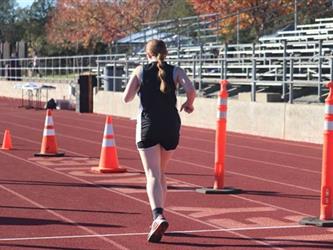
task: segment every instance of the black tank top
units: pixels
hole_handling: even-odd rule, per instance
[[[138,92],[141,104],[141,111],[137,120],[136,139],[139,148],[145,148],[150,147],[156,144],[161,144],[166,149],[174,149],[178,145],[181,122],[176,105],[177,100],[176,97],[176,89],[173,77],[174,66],[164,63],[164,68],[166,72],[166,82],[168,91],[165,93],[160,92],[160,80],[158,76],[158,71],[157,62],[153,62],[143,66],[143,70],[142,81]]]
[[[153,62],[143,66],[143,77],[139,92],[142,109],[145,113],[156,114],[166,114],[171,113],[178,112],[176,106],[177,101],[176,96],[176,89],[175,84],[173,80],[173,76],[174,66],[168,64],[164,62],[164,67],[166,74],[166,80],[168,92],[164,93],[160,92],[160,80],[158,76],[158,71],[157,62]]]

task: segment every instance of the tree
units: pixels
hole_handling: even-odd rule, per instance
[[[306,23],[313,22],[315,18],[317,18],[321,16],[324,17],[331,16],[331,15],[333,11],[332,7],[333,3],[332,0],[301,0],[303,1],[298,0],[298,23]]]
[[[294,0],[249,0],[245,1],[241,0],[236,0],[232,1],[226,0],[188,0],[193,4],[195,11],[199,14],[216,13],[220,16],[221,20],[220,24],[221,32],[228,40],[236,30],[235,28],[237,24],[237,17],[239,14],[240,26],[241,29],[251,29],[255,32],[255,37],[258,38],[268,29],[272,27],[276,27],[276,22],[281,20],[281,18],[290,22],[291,18],[291,15],[294,11]],[[303,16],[304,17],[314,13],[307,10],[317,7],[324,6],[323,4],[329,2],[326,0],[298,0],[298,6]],[[289,14],[289,17],[285,16]]]
[[[257,37],[259,37],[262,33],[265,28],[265,24],[268,24],[267,18],[272,18],[276,16],[282,15],[291,11],[291,6],[286,5],[289,0],[268,1],[266,0],[250,0],[246,1],[238,0],[233,1],[225,0],[209,0],[205,1],[201,0],[190,0],[192,3],[197,13],[203,14],[212,13],[216,13],[220,16],[221,20],[220,24],[221,32],[225,37],[229,38],[235,29],[237,22],[237,15],[239,15],[240,24],[240,28],[243,29],[250,27],[254,27],[253,28]]]
[[[54,8],[55,0],[36,0],[29,9],[25,9],[21,11],[19,22],[23,29],[23,39],[29,43],[29,47],[34,53],[46,55],[50,52],[50,46],[48,46],[47,42],[46,29],[46,25],[48,21],[50,11]]]
[[[58,0],[48,25],[48,38],[49,42],[55,44],[66,47],[71,47],[76,46],[77,48],[81,46],[89,49],[92,53],[99,43],[104,43],[109,44],[134,30],[137,30],[143,22],[150,20],[159,9],[161,0],[127,0],[123,1],[89,0]]]
[[[155,19],[164,20],[187,17],[187,16],[191,16],[195,15],[195,13],[192,4],[187,0],[164,0],[160,9],[160,13],[157,14],[159,15],[155,17]]]
[[[0,1],[0,41],[4,41],[13,42],[16,40],[17,35],[15,27],[15,20],[16,16],[15,9],[16,5],[15,4],[15,0],[4,0]]]

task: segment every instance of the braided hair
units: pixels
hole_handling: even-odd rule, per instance
[[[146,46],[146,53],[148,53],[153,56],[157,57],[158,77],[159,77],[161,82],[160,85],[160,91],[163,93],[167,93],[169,89],[166,80],[166,74],[164,66],[164,61],[167,54],[167,49],[165,44],[162,40],[154,39],[148,42]]]

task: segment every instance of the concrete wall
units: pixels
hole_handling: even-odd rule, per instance
[[[322,143],[323,137],[324,105],[309,105],[276,103],[267,103],[251,102],[235,100],[228,100],[227,130],[230,131],[289,140],[310,142],[315,143]],[[121,98],[123,93],[105,92],[100,90],[94,97],[94,112],[96,113],[116,115],[135,119],[138,109],[139,104],[137,96],[133,102],[124,105]],[[183,112],[180,113],[183,125],[206,128],[215,129],[216,121],[217,99],[197,98],[195,102],[195,112],[191,114]],[[179,96],[178,101],[179,106],[185,99]]]
[[[308,105],[277,103],[266,103],[232,100],[228,100],[227,130],[230,131],[262,136],[298,141],[312,142],[321,144],[323,139],[324,105]],[[122,100],[122,93],[118,92],[100,91],[94,95],[94,113],[107,114],[131,118],[134,119],[137,114],[139,104],[137,96],[130,104],[124,104]],[[180,113],[183,125],[206,128],[215,129],[216,121],[217,99],[197,98],[195,102],[195,113],[189,114],[182,112]],[[74,97],[70,95],[70,89],[69,84],[61,83],[47,84],[57,88],[48,92],[48,98],[72,100],[75,101]],[[0,81],[0,96],[16,98],[21,98],[22,90],[14,87],[16,83],[21,84],[25,82],[16,82]],[[184,97],[178,97],[178,106],[184,101]],[[42,101],[45,101],[45,94],[43,92]]]
[[[48,90],[48,99],[64,99],[68,100],[70,99],[75,100],[74,96],[70,96],[70,87],[68,83],[45,83],[45,85],[52,86],[56,87],[53,89]],[[22,89],[16,87],[16,85],[20,85],[25,84],[28,82],[10,81],[0,81],[0,96],[15,98],[21,98],[22,96]],[[45,102],[46,100],[46,90],[42,90],[42,101]],[[24,93],[24,99],[27,99],[26,92],[25,90]],[[44,83],[35,83],[41,85]]]

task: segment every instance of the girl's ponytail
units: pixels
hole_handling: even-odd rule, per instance
[[[158,53],[157,58],[158,75],[159,77],[161,82],[160,85],[160,90],[162,93],[166,93],[168,90],[167,84],[165,78],[166,77],[166,73],[164,67],[163,60],[164,62],[164,55],[163,57],[160,53],[159,55]]]

